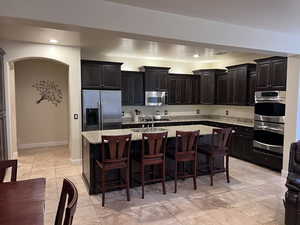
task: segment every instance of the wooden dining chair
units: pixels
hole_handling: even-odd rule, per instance
[[[166,194],[165,181],[166,180],[165,173],[165,156],[167,140],[167,132],[164,132],[160,133],[143,133],[142,136],[142,152],[140,160],[141,179],[142,189],[142,198],[144,198],[144,187],[145,183],[158,182],[162,182],[163,195],[164,194]],[[151,166],[153,175],[152,179],[145,181],[145,167],[147,166]],[[153,170],[154,166],[160,166],[161,171],[160,173],[160,177],[158,178],[154,178],[154,174]]]
[[[65,178],[63,181],[63,184],[61,194],[57,211],[55,221],[55,225],[72,225],[74,215],[76,210],[78,198],[78,192],[74,184],[69,180]]]
[[[211,186],[213,186],[213,177],[215,173],[214,164],[216,157],[225,157],[226,162],[226,166],[225,171],[228,184],[230,182],[229,169],[229,153],[230,149],[233,130],[233,128],[224,128],[222,129],[213,129],[211,140],[211,144],[204,144],[199,146],[198,148],[198,152],[203,154],[208,155]]]
[[[177,179],[180,178],[188,178],[193,177],[194,188],[196,191],[197,187],[196,179],[197,175],[197,146],[199,134],[200,130],[196,131],[176,131],[176,136],[175,167],[175,177],[174,175],[175,188],[174,193],[178,192],[177,191]],[[185,162],[192,162],[193,166],[193,170],[192,174],[186,174],[185,171],[184,166]],[[183,164],[183,170],[182,174],[179,172],[177,167],[179,162]]]
[[[17,178],[17,168],[18,164],[17,160],[3,160],[1,161],[0,162],[0,183],[3,183],[5,177],[6,171],[8,168],[12,168],[11,175],[11,182],[16,182]]]
[[[100,183],[100,187],[102,194],[102,205],[104,208],[105,202],[105,193],[107,189],[118,188],[126,188],[127,200],[130,201],[130,193],[129,189],[130,183],[129,173],[130,165],[130,160],[131,138],[131,134],[126,135],[110,136],[102,136],[101,153],[102,159],[101,161],[97,160],[96,162],[100,169],[101,175]],[[122,170],[123,168],[126,172],[125,179],[120,176],[120,184],[114,184],[116,185],[109,184],[105,182],[105,173],[112,170],[116,170],[117,169]]]

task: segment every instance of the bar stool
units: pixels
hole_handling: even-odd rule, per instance
[[[162,182],[163,195],[164,194],[166,194],[165,181],[165,155],[167,140],[167,132],[163,132],[161,133],[143,133],[142,136],[142,152],[139,160],[140,162],[141,181],[142,189],[142,198],[144,198],[144,187],[145,183],[156,182]],[[160,166],[161,171],[160,173],[161,177],[157,178],[154,178],[154,173],[152,169],[153,174],[151,175],[153,175],[152,179],[145,181],[145,168],[146,166],[150,166],[152,167],[156,166]]]
[[[199,146],[198,148],[198,152],[207,155],[209,160],[209,166],[210,176],[211,186],[213,186],[213,177],[215,172],[214,167],[214,162],[216,157],[225,157],[226,161],[226,169],[225,169],[227,181],[228,183],[230,182],[229,171],[229,152],[231,143],[233,128],[225,128],[221,129],[213,129],[211,141],[211,144],[204,144]]]
[[[105,203],[105,193],[108,188],[122,188],[126,187],[127,201],[130,201],[129,185],[129,169],[131,142],[131,134],[127,135],[109,136],[102,136],[101,149],[101,154],[102,158],[101,162],[97,160],[95,161],[99,167],[101,172],[101,176],[100,187],[102,194],[102,207]],[[105,173],[112,170],[116,170],[117,169],[122,170],[123,168],[126,172],[126,177],[124,181],[121,175],[120,178],[120,184],[113,185],[107,186],[108,183],[105,182]]]
[[[199,134],[200,130],[196,131],[176,131],[176,139],[175,166],[175,188],[174,193],[178,192],[177,191],[177,178],[188,178],[193,177],[194,188],[196,191],[197,187],[196,179],[197,175],[197,146]],[[192,162],[193,164],[193,173],[191,174],[185,174],[184,170],[182,175],[180,174],[177,168],[179,162],[183,162],[183,171],[184,169],[184,163],[187,162]]]
[[[16,182],[17,178],[17,174],[18,162],[17,160],[4,160],[0,161],[0,183],[2,183],[4,182],[5,174],[6,176],[6,171],[8,168],[12,168],[11,171],[11,177],[10,182]]]

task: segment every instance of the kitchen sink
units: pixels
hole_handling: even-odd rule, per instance
[[[163,132],[168,130],[164,128],[154,127],[152,127],[148,128],[150,127],[146,127],[144,128],[136,128],[130,129],[134,132],[139,132],[148,133],[155,132],[153,133],[158,132]]]

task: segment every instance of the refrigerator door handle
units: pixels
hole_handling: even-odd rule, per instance
[[[102,110],[100,101],[98,102],[97,103],[99,112],[98,115],[99,125],[99,129],[102,130],[103,129],[102,126]]]
[[[103,130],[103,110],[102,112],[103,108],[102,101],[100,101],[100,105],[101,117],[101,130]]]

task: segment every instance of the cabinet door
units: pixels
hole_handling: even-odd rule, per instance
[[[208,72],[205,72],[201,74],[200,83],[200,93],[201,91],[200,98],[200,103],[203,104],[214,104],[215,102],[215,75]]]
[[[224,105],[228,103],[228,98],[227,100],[228,94],[228,75],[226,74],[222,75],[219,75],[217,78],[217,95],[216,100],[218,105],[219,104]]]
[[[176,94],[178,90],[176,90],[176,81],[177,83],[176,77],[170,76],[169,75],[168,82],[168,103],[169,105],[173,105],[176,104]]]
[[[251,73],[249,77],[248,84],[248,105],[252,105],[252,106],[254,105],[255,97],[256,80],[256,72],[252,73]]]
[[[271,73],[270,82],[271,88],[274,90],[285,90],[286,88],[287,69],[287,60],[285,59],[280,59],[276,60],[272,60],[271,65],[271,69],[272,69]]]
[[[246,67],[243,67],[235,69],[235,72],[233,78],[233,101],[234,105],[247,105],[247,94],[248,90],[247,83],[247,69]]]
[[[270,85],[271,73],[271,62],[272,61],[268,60],[264,62],[259,62],[257,65],[257,75],[256,86],[256,90],[266,90],[268,89]]]
[[[81,67],[82,88],[83,89],[97,89],[101,88],[101,79],[102,69],[101,65],[100,65],[95,62],[82,62]]]
[[[184,88],[185,88],[184,92],[185,92],[184,104],[192,104],[192,99],[193,101],[192,94],[193,90],[192,87],[193,89],[192,83],[192,79],[189,77],[188,77],[183,80],[185,80],[184,84],[185,82]]]
[[[5,87],[4,78],[3,61],[3,57],[4,56],[0,55],[0,114],[3,111],[5,111]]]
[[[200,102],[200,80],[199,76],[194,75],[196,76],[191,79],[192,85],[192,104],[199,104]]]
[[[6,117],[2,114],[0,112],[0,160],[6,160],[8,157],[7,148],[6,137],[7,139],[6,132]]]
[[[143,74],[141,73],[132,72],[128,71],[123,71],[122,74],[122,105],[144,105],[144,97],[143,78]]]
[[[166,71],[162,71],[158,76],[159,83],[159,87],[158,87],[160,91],[167,91],[167,80],[168,72]]]
[[[234,105],[234,82],[237,72],[236,70],[230,70],[229,72],[228,70],[227,85],[227,104],[230,105]]]
[[[121,69],[119,65],[102,65],[102,78],[101,87],[107,89],[121,89]]]
[[[164,71],[152,70],[154,71],[146,71],[145,78],[145,87],[146,91],[166,91],[167,89],[167,84],[168,72]]]

